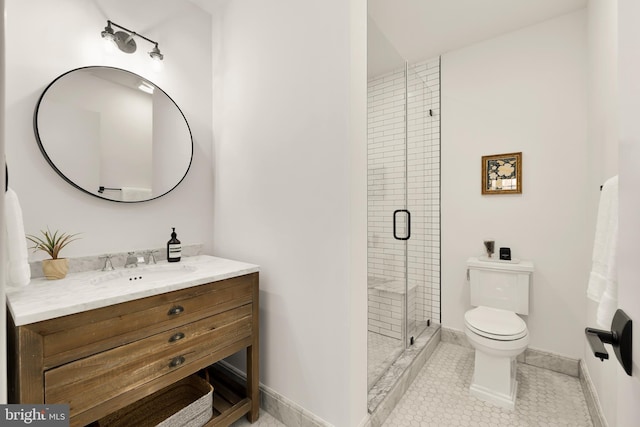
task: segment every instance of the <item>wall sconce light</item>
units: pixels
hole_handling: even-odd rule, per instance
[[[164,56],[160,51],[158,47],[158,43],[142,35],[125,28],[109,20],[108,19],[107,25],[101,33],[102,38],[112,42],[122,51],[130,54],[136,52],[137,46],[134,37],[139,37],[154,45],[154,47],[148,53],[151,58],[158,61],[162,61]],[[124,31],[114,32],[112,26],[119,28]]]

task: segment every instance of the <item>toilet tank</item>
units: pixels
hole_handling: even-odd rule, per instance
[[[502,309],[525,315],[529,314],[529,289],[531,278],[534,267],[532,262],[522,260],[514,262],[491,260],[474,257],[468,259],[467,264],[470,289],[470,301],[473,306],[484,306]]]

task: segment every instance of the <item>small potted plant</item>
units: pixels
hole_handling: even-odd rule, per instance
[[[57,279],[61,279],[66,276],[68,269],[68,259],[64,258],[59,258],[60,251],[70,243],[78,239],[74,237],[80,233],[72,234],[60,233],[56,230],[53,234],[47,227],[47,231],[40,230],[44,238],[32,235],[27,235],[26,238],[34,244],[31,248],[36,252],[40,250],[48,254],[51,258],[42,261],[43,272],[46,278],[50,280]]]

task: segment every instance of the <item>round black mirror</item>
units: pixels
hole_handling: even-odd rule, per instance
[[[60,176],[76,188],[99,198],[121,202],[141,202],[161,197],[175,188],[185,177],[190,167],[193,154],[193,143],[191,131],[184,115],[178,106],[161,88],[137,74],[117,68],[94,66],[72,70],[59,76],[45,89],[36,106],[34,117],[34,126],[37,142],[47,161]]]

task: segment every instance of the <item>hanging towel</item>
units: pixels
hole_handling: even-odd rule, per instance
[[[31,275],[26,241],[23,222],[22,211],[16,193],[9,187],[5,193],[6,238],[7,252],[8,256],[7,267],[7,285],[16,287],[27,285],[30,281]]]
[[[618,176],[614,176],[606,181],[603,186],[599,204],[592,260],[592,265],[587,292],[589,298],[598,303],[597,322],[600,327],[609,329],[613,315],[617,307],[617,261],[618,223]]]
[[[122,187],[122,201],[137,201],[150,199],[152,195],[152,189],[148,188],[126,187]]]

